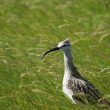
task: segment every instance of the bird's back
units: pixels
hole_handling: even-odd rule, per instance
[[[72,96],[74,101],[75,99],[77,103],[78,101],[78,103],[81,102],[93,103],[98,101],[100,98],[100,94],[98,90],[89,82],[82,78],[78,79],[80,78],[71,77],[68,81],[67,88],[71,90],[72,92],[73,90],[73,96]]]

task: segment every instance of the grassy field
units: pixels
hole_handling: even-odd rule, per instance
[[[110,100],[110,1],[108,0],[0,0],[0,110],[99,110],[93,105],[74,105],[63,95],[62,90],[63,66],[63,56],[61,52],[52,53],[42,60],[41,61],[40,57],[45,51],[57,45],[58,42],[67,38],[70,38],[72,45],[72,50],[74,58],[74,62],[81,74],[95,85],[108,100]]]

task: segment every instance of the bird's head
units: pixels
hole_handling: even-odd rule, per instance
[[[70,48],[71,44],[69,40],[70,39],[65,39],[67,40],[62,41],[59,43],[58,43],[57,47],[51,49],[45,52],[41,58],[42,58],[49,53],[57,50],[64,50],[64,51]]]

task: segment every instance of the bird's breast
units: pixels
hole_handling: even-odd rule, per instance
[[[64,74],[63,81],[63,86],[67,86],[68,84],[68,82],[70,78],[71,77],[69,73],[65,72]]]

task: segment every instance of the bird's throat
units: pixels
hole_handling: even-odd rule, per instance
[[[65,72],[70,73],[70,74],[73,73],[73,59],[71,54],[71,50],[68,50],[64,51],[64,64]]]

